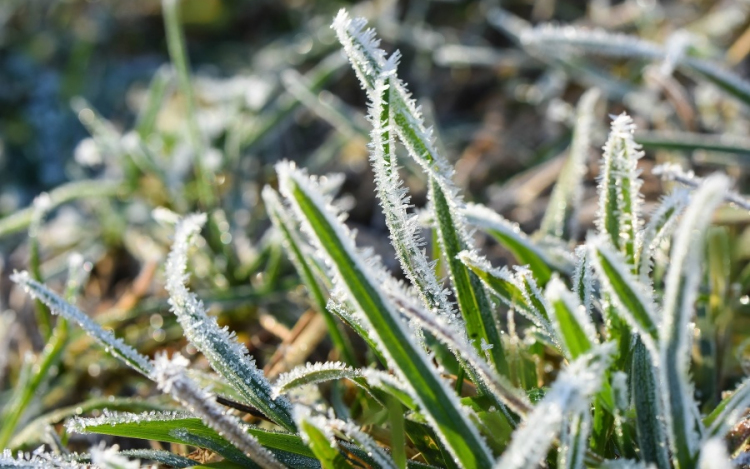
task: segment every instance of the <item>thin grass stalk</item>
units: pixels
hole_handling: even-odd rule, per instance
[[[205,158],[207,150],[204,136],[199,126],[197,118],[197,109],[190,77],[189,64],[185,43],[184,34],[181,25],[179,6],[180,0],[162,0],[162,7],[168,47],[170,57],[175,69],[181,94],[183,95],[186,108],[185,113],[188,126],[188,137],[195,153],[195,168],[199,199],[203,207],[207,209],[214,206],[216,201],[216,195],[214,191],[213,177],[206,163]]]

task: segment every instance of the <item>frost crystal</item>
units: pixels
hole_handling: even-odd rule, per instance
[[[140,469],[140,462],[136,460],[132,461],[128,460],[125,456],[119,454],[119,449],[118,445],[114,445],[108,448],[105,448],[103,442],[98,446],[92,447],[90,452],[92,464],[101,469]]]
[[[164,353],[155,356],[153,378],[161,390],[170,394],[213,429],[263,468],[280,469],[285,467],[275,459],[273,454],[262,446],[255,437],[248,433],[246,425],[236,417],[227,413],[223,407],[216,403],[215,398],[212,394],[200,388],[186,376],[185,367],[190,363],[187,359],[176,353],[171,360]]]

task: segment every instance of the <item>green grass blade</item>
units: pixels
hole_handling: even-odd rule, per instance
[[[333,316],[327,307],[327,300],[319,283],[314,274],[314,268],[310,263],[310,256],[305,254],[302,242],[296,234],[293,222],[286,213],[277,193],[267,185],[261,193],[270,219],[282,237],[284,246],[288,253],[291,260],[308,291],[318,312],[323,315],[333,343],[342,355],[343,360],[352,366],[356,364],[356,357],[351,344],[340,329]]]
[[[337,283],[349,298],[364,322],[370,325],[369,332],[380,345],[380,349],[396,372],[411,388],[422,410],[440,438],[458,460],[467,466],[488,465],[492,457],[475,429],[461,409],[455,394],[438,375],[419,345],[412,338],[392,304],[382,292],[383,275],[372,259],[369,266],[362,261],[349,234],[306,175],[296,170],[287,163],[277,165],[282,194],[286,197],[322,256],[327,259]]]
[[[745,379],[731,394],[722,400],[719,404],[703,421],[704,425],[708,427],[705,435],[710,438],[722,436],[742,419],[747,409],[750,405],[750,379]]]
[[[677,189],[668,196],[663,199],[651,216],[643,232],[643,237],[640,250],[638,267],[640,280],[643,285],[651,285],[650,275],[653,259],[655,252],[663,241],[667,239],[672,233],[677,223],[677,220],[681,215],[689,202],[689,194],[687,190],[683,189]]]
[[[553,271],[568,273],[572,271],[572,263],[570,259],[557,256],[547,252],[535,243],[521,231],[518,225],[507,220],[493,210],[478,204],[468,204],[464,210],[468,223],[488,233],[513,254],[521,265],[528,265],[540,285],[544,286],[551,277]]]
[[[481,354],[483,345],[491,345],[490,356],[495,368],[503,375],[508,376],[508,366],[500,333],[489,302],[479,277],[463,264],[458,257],[459,253],[466,249],[466,244],[462,242],[461,235],[456,229],[456,222],[449,204],[442,189],[432,177],[430,183],[430,191],[436,218],[436,222],[439,240],[456,296],[456,300],[465,322],[469,339]]]
[[[634,328],[644,338],[644,342],[653,350],[658,338],[658,323],[653,303],[650,295],[630,271],[630,266],[625,264],[622,254],[614,250],[604,238],[594,239],[589,238],[590,259],[600,282],[613,305],[615,312]]]
[[[223,377],[245,399],[244,403],[252,405],[278,424],[290,431],[296,431],[291,414],[291,405],[285,398],[273,399],[270,383],[256,366],[254,360],[248,355],[247,350],[237,339],[224,328],[219,327],[216,318],[208,315],[202,302],[185,286],[188,255],[188,250],[192,241],[198,234],[205,221],[205,215],[192,215],[179,220],[175,232],[175,239],[166,264],[167,283],[166,288],[170,295],[170,304],[189,341],[205,356],[213,369]]]
[[[546,295],[551,307],[551,319],[561,343],[569,359],[575,359],[588,352],[599,343],[595,327],[590,317],[586,316],[586,311],[581,307],[576,295],[568,290],[560,279],[554,279],[547,285]]]
[[[338,446],[335,439],[329,430],[325,429],[323,423],[319,421],[319,417],[313,417],[308,414],[302,414],[296,418],[297,424],[303,439],[320,463],[323,469],[347,469],[351,467],[346,458]]]
[[[631,393],[633,397],[637,438],[641,459],[648,463],[655,464],[658,469],[667,469],[671,468],[667,439],[664,427],[664,413],[658,390],[657,373],[651,354],[644,345],[642,341],[638,340],[634,349],[631,368]]]
[[[610,134],[604,148],[602,168],[598,190],[599,200],[597,227],[600,234],[606,234],[613,246],[622,253],[632,270],[636,264],[636,252],[638,251],[640,226],[639,214],[641,202],[640,189],[642,182],[638,176],[637,161],[644,155],[632,137],[636,126],[630,117],[623,113],[612,121]]]
[[[710,216],[723,200],[729,188],[728,180],[724,175],[715,174],[705,179],[694,195],[676,231],[670,257],[670,264],[666,279],[660,340],[660,363],[662,396],[666,403],[666,419],[671,450],[676,459],[676,466],[680,469],[692,467],[696,460],[701,429],[697,424],[698,409],[694,400],[689,374],[689,323],[693,318],[698,291],[702,276],[701,262],[703,258],[704,242],[707,229],[711,220]]]
[[[160,464],[169,466],[175,468],[186,468],[195,466],[196,461],[167,451],[150,449],[134,449],[130,450],[119,451],[119,454],[131,458],[150,460],[158,462]]]
[[[577,414],[573,415],[568,423],[564,425],[562,434],[560,439],[561,443],[558,452],[558,469],[584,469],[584,460],[591,430],[591,415],[590,411],[586,410]]]
[[[595,107],[602,94],[597,88],[589,89],[580,99],[577,108],[576,122],[573,134],[573,139],[569,148],[566,162],[555,185],[541,223],[540,234],[562,238],[575,237],[576,227],[576,216],[581,202],[582,192],[582,184],[587,168],[586,164],[589,157],[595,114]]]

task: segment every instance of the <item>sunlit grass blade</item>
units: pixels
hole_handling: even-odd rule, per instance
[[[194,215],[179,219],[175,232],[175,239],[166,264],[166,288],[170,295],[170,304],[189,341],[206,357],[212,368],[224,378],[249,404],[258,409],[275,422],[290,431],[296,431],[291,415],[291,405],[284,397],[273,401],[270,383],[256,366],[253,359],[248,355],[247,350],[227,329],[219,327],[216,318],[208,315],[202,302],[186,288],[188,253],[191,241],[196,237],[205,221],[205,215]]]
[[[613,350],[611,343],[597,347],[593,351],[578,358],[562,370],[543,399],[537,404],[518,430],[513,435],[511,443],[494,466],[498,469],[522,469],[538,466],[546,455],[556,436],[561,432],[562,426],[569,417],[589,411],[590,400],[599,390]]]
[[[675,181],[690,188],[698,188],[703,181],[703,178],[698,177],[691,171],[684,171],[678,164],[670,163],[665,163],[653,168],[652,173],[667,181]],[[745,210],[750,210],[750,200],[734,191],[727,190],[723,199]]]
[[[710,216],[723,200],[728,189],[728,179],[722,175],[716,174],[706,178],[694,195],[676,231],[670,255],[670,263],[666,278],[660,339],[660,364],[662,397],[666,403],[665,413],[671,449],[679,469],[691,468],[696,460],[701,429],[697,420],[698,411],[693,396],[693,388],[690,381],[689,368],[690,333],[689,323],[693,318],[698,291],[702,276],[701,262],[703,257],[705,234],[711,220]]]
[[[356,364],[356,359],[351,344],[339,327],[331,312],[327,309],[327,299],[314,273],[314,267],[310,264],[311,258],[305,251],[302,242],[296,234],[295,225],[286,212],[276,192],[268,186],[261,191],[267,212],[274,225],[281,235],[286,249],[292,262],[309,293],[317,310],[325,319],[332,341],[341,354],[344,361],[352,365]]]
[[[644,229],[639,258],[638,266],[640,282],[644,285],[650,285],[651,281],[649,275],[652,268],[653,257],[662,242],[671,236],[679,218],[689,202],[689,194],[687,190],[683,190],[677,189],[668,196],[663,199],[657,208],[652,214]]]
[[[436,277],[434,266],[427,258],[424,249],[425,241],[419,234],[418,215],[406,213],[409,206],[409,195],[399,176],[394,132],[394,110],[391,106],[391,95],[396,92],[391,80],[395,75],[399,55],[395,52],[384,66],[381,75],[375,79],[375,92],[371,95],[370,110],[368,117],[372,126],[370,150],[370,159],[375,175],[377,191],[390,235],[391,241],[404,273],[416,289],[427,308],[445,316],[447,320],[454,320],[456,312],[448,300],[446,292]]]
[[[295,410],[295,419],[303,440],[312,451],[323,469],[346,469],[351,467],[343,453],[339,448],[331,429],[326,426],[324,417],[318,416],[312,416],[308,408],[298,407]]]
[[[146,376],[150,376],[153,369],[151,362],[144,356],[118,338],[110,331],[105,329],[77,308],[71,305],[62,298],[43,285],[30,278],[28,272],[15,272],[10,279],[25,289],[31,296],[40,300],[46,304],[52,312],[78,324],[93,338],[105,347],[108,352],[133,368]]]
[[[546,287],[546,296],[550,304],[550,316],[560,341],[569,359],[575,359],[591,350],[599,341],[595,327],[590,317],[588,317],[585,309],[580,303],[576,295],[572,292],[558,279],[553,279]]]
[[[394,74],[388,81],[388,107],[392,117],[390,121],[394,130],[412,158],[423,168],[428,177],[429,195],[434,210],[439,241],[455,291],[458,305],[476,347],[482,339],[494,346],[490,354],[495,365],[502,373],[507,373],[507,365],[499,332],[480,282],[466,267],[455,258],[460,251],[470,248],[471,244],[463,216],[459,210],[460,202],[457,190],[451,181],[452,169],[445,158],[437,151],[431,129],[426,127],[419,108],[411,97],[403,82]],[[398,56],[391,57],[392,62],[387,61],[373,30],[365,30],[367,22],[361,18],[352,20],[345,10],[341,10],[334,20],[332,26],[371,101],[375,102],[383,90],[376,90],[377,81],[390,66],[394,67]]]
[[[672,131],[639,131],[634,134],[635,141],[647,149],[654,149],[675,150],[691,152],[697,150],[711,151],[744,155],[750,155],[750,140],[742,136],[726,134],[714,134]]]
[[[595,107],[602,93],[598,89],[594,88],[587,91],[580,99],[577,106],[576,121],[571,144],[568,150],[568,157],[553,190],[539,230],[541,234],[561,238],[575,237],[576,217],[582,195],[582,183],[587,167],[586,165],[591,147],[591,139],[595,117]]]
[[[326,363],[307,363],[279,376],[273,386],[274,397],[286,393],[305,385],[320,383],[333,380],[348,379],[365,389],[369,391],[376,389],[380,390],[398,399],[408,408],[416,410],[417,406],[414,401],[412,391],[402,382],[398,378],[383,371],[369,368],[351,368],[340,362],[330,362]]]
[[[319,250],[319,255],[326,258],[337,283],[348,296],[362,322],[369,325],[368,330],[395,371],[412,389],[420,407],[440,438],[458,460],[468,466],[489,464],[491,456],[476,430],[462,410],[455,394],[438,375],[419,345],[413,338],[389,299],[385,297],[381,285],[385,279],[380,266],[371,258],[367,263],[361,259],[347,229],[337,218],[337,214],[329,207],[308,177],[286,162],[277,165],[281,191],[293,208],[305,231]]]
[[[630,271],[630,266],[626,264],[623,255],[610,246],[606,238],[589,239],[587,243],[590,250],[589,255],[600,282],[613,304],[615,312],[637,330],[651,350],[655,350],[655,344],[658,340],[658,333],[659,325],[651,296]]]
[[[604,148],[602,167],[598,190],[599,200],[597,227],[600,234],[606,234],[613,246],[622,253],[630,268],[634,268],[639,244],[640,222],[639,216],[641,202],[640,187],[642,183],[637,166],[637,162],[644,154],[633,138],[635,125],[630,117],[623,113],[612,120],[610,134]]]
[[[264,448],[256,438],[247,432],[245,425],[239,418],[226,412],[226,410],[217,403],[214,395],[200,387],[186,375],[185,369],[189,361],[177,353],[170,360],[164,352],[155,357],[153,377],[159,389],[170,395],[202,420],[208,426],[221,435],[261,467],[265,469],[280,469],[284,467],[271,452]]]
[[[553,271],[557,271],[565,273],[572,271],[572,264],[570,259],[559,259],[550,255],[523,233],[518,225],[507,220],[499,214],[484,206],[477,204],[468,204],[464,210],[468,223],[488,233],[513,254],[521,265],[528,265],[540,285],[545,285],[550,278]]]

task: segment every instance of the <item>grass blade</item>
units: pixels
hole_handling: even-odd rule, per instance
[[[667,440],[664,425],[663,406],[660,401],[661,397],[658,392],[657,372],[651,354],[644,345],[642,341],[638,340],[634,349],[631,368],[631,392],[635,409],[636,430],[641,459],[648,463],[654,464],[658,469],[667,469],[671,468]]]
[[[560,279],[553,279],[546,287],[546,296],[550,304],[551,319],[563,348],[567,352],[566,356],[570,359],[575,359],[591,350],[594,346],[600,343],[593,323],[587,315],[585,310],[580,304],[576,295],[568,290]]]
[[[750,379],[745,379],[736,389],[731,395],[723,399],[712,413],[704,419],[704,423],[708,428],[705,435],[710,438],[722,436],[737,423],[741,420],[747,409],[750,404]]]
[[[673,191],[669,196],[664,198],[652,215],[643,232],[643,236],[638,264],[639,276],[640,280],[643,285],[651,285],[650,275],[653,259],[655,252],[663,241],[671,235],[677,223],[677,219],[679,218],[689,202],[689,194],[687,190],[678,190]]]
[[[487,207],[477,204],[468,204],[464,211],[468,223],[488,233],[513,254],[521,265],[528,265],[540,285],[544,286],[551,277],[552,271],[570,272],[572,265],[568,259],[559,259],[555,258],[538,246],[520,230],[519,226],[507,220],[497,213]]]
[[[377,286],[382,283],[382,274],[374,261],[370,261],[370,266],[363,263],[346,228],[338,221],[336,213],[330,209],[306,176],[287,163],[277,165],[282,194],[286,197],[322,256],[326,258],[330,266],[336,282],[347,295],[371,334],[378,343],[389,364],[411,388],[423,412],[443,442],[461,463],[469,466],[489,464],[491,456],[476,430],[462,411],[454,393],[437,374],[419,345],[412,339],[391,303]]]
[[[623,113],[612,121],[610,134],[604,148],[603,163],[598,190],[599,194],[599,211],[597,219],[597,226],[600,233],[607,235],[612,245],[623,254],[629,266],[635,266],[639,240],[638,236],[640,231],[639,211],[641,203],[640,188],[642,181],[638,178],[637,161],[644,155],[633,139],[635,125],[630,117]]]
[[[693,316],[701,277],[701,263],[706,231],[711,220],[710,216],[724,198],[729,186],[727,177],[717,174],[707,178],[696,192],[677,229],[671,252],[669,269],[667,273],[660,341],[660,363],[662,395],[666,403],[666,419],[671,449],[676,458],[676,466],[680,469],[692,467],[697,457],[700,429],[695,418],[698,414],[689,377],[689,322]]]
[[[215,317],[208,316],[202,302],[186,286],[187,255],[191,240],[195,238],[206,220],[205,215],[192,215],[179,220],[175,232],[175,239],[166,264],[167,283],[166,288],[170,295],[169,303],[188,339],[207,359],[214,370],[222,376],[249,404],[258,409],[275,422],[291,432],[296,430],[291,414],[291,406],[285,398],[280,398],[274,401],[270,384],[259,370],[243,345],[237,342],[236,338],[225,329],[219,327]]]
[[[594,239],[589,238],[590,258],[603,288],[607,294],[614,307],[615,312],[637,330],[651,350],[655,350],[655,344],[658,340],[658,324],[653,303],[649,294],[630,271],[630,266],[626,265],[622,255],[614,250],[604,238]]]
[[[582,182],[587,168],[586,164],[589,156],[595,115],[595,107],[602,94],[597,88],[589,89],[580,99],[577,108],[576,122],[573,134],[573,139],[569,148],[566,162],[555,185],[541,223],[540,234],[562,238],[575,238],[577,212],[581,203],[582,191]]]
[[[15,272],[10,279],[23,288],[33,297],[40,300],[49,307],[51,312],[59,315],[70,321],[78,323],[91,337],[104,346],[106,351],[134,369],[146,376],[150,376],[153,367],[148,358],[140,354],[134,349],[115,336],[111,331],[104,329],[80,310],[72,305],[40,283],[32,280],[28,272]]]

